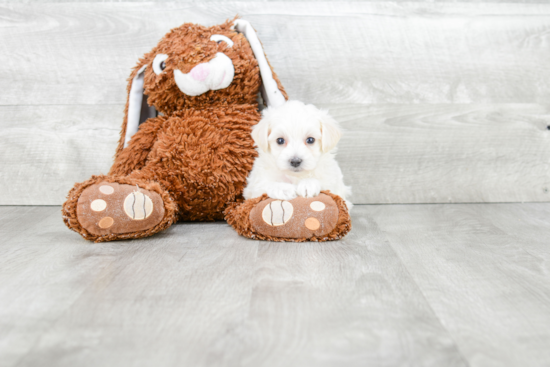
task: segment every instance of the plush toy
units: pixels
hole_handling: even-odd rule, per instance
[[[237,203],[231,204],[226,211],[226,219],[229,224],[234,227],[239,234],[252,239],[299,242],[308,241],[326,241],[339,239],[346,235],[351,229],[351,222],[346,204],[342,198],[327,191],[323,191],[319,196],[312,198],[306,198],[298,197],[289,201],[271,199],[265,194],[261,197],[247,200],[241,204]]]
[[[257,155],[250,133],[252,128],[260,119],[257,97],[260,91],[266,105],[280,105],[288,98],[276,74],[272,71],[256,33],[247,21],[235,19],[216,26],[208,27],[192,24],[185,24],[170,31],[153,50],[140,59],[129,79],[127,101],[120,139],[113,164],[108,175],[92,176],[89,180],[74,185],[62,209],[64,223],[88,240],[98,242],[145,237],[166,229],[176,221],[202,221],[223,220],[226,208],[228,221],[240,233],[251,238],[300,241],[337,239],[349,231],[350,223],[348,211],[339,197],[326,193],[312,199],[297,198],[287,203],[263,197],[243,202],[242,193],[249,172]],[[277,220],[277,214],[266,224],[267,210],[278,212],[278,206],[286,211]]]

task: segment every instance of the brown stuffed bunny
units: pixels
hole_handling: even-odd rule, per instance
[[[73,187],[62,209],[65,224],[86,239],[98,242],[149,236],[167,228],[177,220],[190,221],[224,220],[224,211],[232,204],[228,212],[229,220],[240,233],[252,237],[266,231],[260,228],[258,233],[248,221],[254,217],[254,205],[248,201],[239,206],[234,203],[243,203],[242,192],[257,153],[250,133],[252,128],[260,119],[257,95],[261,90],[264,102],[270,105],[282,104],[288,97],[275,73],[271,69],[255,32],[247,21],[233,20],[209,28],[193,24],[185,24],[170,31],[153,50],[140,59],[129,78],[128,95],[121,135],[113,164],[108,175],[93,176],[88,180]],[[327,222],[327,226],[341,234],[350,229],[338,230],[336,223]],[[267,231],[265,238],[280,240],[272,231]],[[343,216],[349,228],[349,216],[344,208]],[[315,237],[313,230],[307,237]],[[342,201],[336,196],[334,203]]]

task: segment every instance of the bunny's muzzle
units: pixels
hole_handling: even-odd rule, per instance
[[[226,88],[230,85],[233,80],[235,71],[232,60],[224,53],[218,52],[214,58],[208,62],[196,65],[189,73],[185,74],[178,69],[174,70],[174,75],[175,81],[179,89],[185,94],[191,96],[198,96],[210,90],[218,90]]]

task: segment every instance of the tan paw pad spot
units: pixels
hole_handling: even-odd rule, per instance
[[[314,201],[310,203],[310,208],[315,211],[322,211],[324,210],[326,206],[323,202],[318,201]]]
[[[314,218],[309,218],[307,219],[306,219],[305,223],[304,223],[307,228],[311,230],[316,230],[320,227],[320,223],[318,219]]]
[[[141,220],[145,219],[151,215],[153,211],[153,203],[151,199],[146,195],[138,191],[134,191],[126,197],[123,207],[125,212],[131,219],[136,220]]]
[[[90,204],[92,210],[97,212],[105,210],[107,206],[107,204],[104,200],[98,199],[93,201],[92,200],[91,206]]]
[[[280,226],[284,224],[290,220],[293,214],[293,207],[291,203],[287,201],[276,200],[273,201],[264,208],[262,214],[262,218],[264,222],[271,226]]]
[[[103,185],[99,187],[99,191],[104,194],[106,195],[110,195],[114,193],[114,188],[111,186],[107,185]]]
[[[112,226],[114,222],[113,218],[109,217],[105,217],[101,219],[98,224],[100,228],[104,228],[102,229],[108,228]]]

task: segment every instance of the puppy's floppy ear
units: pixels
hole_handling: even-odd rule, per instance
[[[340,139],[342,134],[341,129],[337,121],[332,118],[328,113],[328,111],[321,111],[321,114],[319,118],[321,124],[322,142],[322,151],[327,152],[331,151],[336,145]]]
[[[253,139],[258,147],[264,152],[268,152],[269,148],[268,138],[270,131],[270,124],[268,119],[262,118],[258,124],[254,126],[251,134]]]

